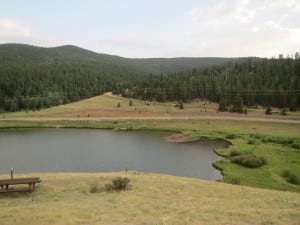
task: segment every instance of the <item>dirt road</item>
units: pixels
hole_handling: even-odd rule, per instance
[[[74,121],[103,121],[126,120],[222,120],[243,121],[264,122],[281,123],[300,124],[300,120],[284,119],[263,118],[247,117],[240,117],[234,116],[236,117],[224,116],[161,116],[159,117],[79,117],[81,118],[73,117],[74,118],[66,117],[68,118],[60,117],[34,117],[28,118],[30,117],[8,118],[1,118],[0,121],[55,121],[59,121],[63,120]]]

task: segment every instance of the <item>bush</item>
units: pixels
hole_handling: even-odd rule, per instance
[[[95,182],[94,182],[90,184],[90,193],[95,193],[99,191],[98,184]]]
[[[256,144],[256,141],[253,139],[249,139],[247,142],[247,144],[252,145]]]
[[[242,155],[242,153],[236,150],[232,150],[230,153],[229,157],[230,155],[230,157]]]
[[[293,143],[291,146],[291,147],[296,149],[300,149],[300,143]]]
[[[278,144],[291,145],[294,143],[294,140],[290,138],[275,137],[267,136],[269,137],[265,137],[261,140],[264,142],[269,142]]]
[[[286,116],[287,115],[287,111],[286,108],[282,108],[281,113],[280,111],[280,115]]]
[[[180,100],[178,104],[179,104],[179,109],[183,110],[184,109],[184,105],[182,100]]]
[[[237,135],[233,134],[230,134],[226,135],[226,138],[229,139],[233,139],[237,138]]]
[[[240,179],[236,177],[232,177],[230,180],[230,183],[233,184],[237,185],[240,184]]]
[[[293,184],[297,185],[300,184],[300,178],[295,175],[295,174],[288,170],[284,170],[286,171],[283,171],[282,175],[286,180],[288,182],[292,184]]]
[[[256,134],[250,134],[250,137],[253,138],[257,139],[261,139],[264,137],[262,135]]]
[[[259,157],[252,154],[247,154],[249,155],[241,155],[235,156],[231,158],[231,162],[234,163],[241,165],[245,167],[252,168],[258,168],[266,164],[267,161],[266,160],[264,157]]]
[[[112,183],[109,183],[105,185],[105,190],[108,191],[112,191],[116,190],[117,191],[124,190],[128,187],[128,183],[131,181],[127,178],[118,177],[114,179],[113,178]]]

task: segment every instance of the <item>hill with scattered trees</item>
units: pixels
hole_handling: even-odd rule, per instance
[[[100,54],[73,46],[64,46],[52,48],[46,48],[17,44],[1,44],[0,49],[0,109],[5,111],[34,110],[75,101],[101,94],[108,91],[139,99],[165,101],[169,100],[186,101],[196,98],[200,98],[222,103],[220,110],[244,111],[244,106],[268,105],[280,107],[288,107],[295,111],[300,104],[300,62],[298,52],[294,58],[264,59],[252,57],[246,58],[172,58],[130,59],[112,55]]]

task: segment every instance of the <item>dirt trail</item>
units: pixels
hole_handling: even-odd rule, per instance
[[[284,119],[275,119],[248,117],[242,117],[234,116],[236,117],[224,116],[155,116],[147,117],[149,116],[139,117],[128,116],[126,117],[82,117],[78,118],[62,117],[33,117],[29,118],[29,117],[7,118],[1,118],[0,121],[12,121],[10,120],[17,121],[58,121],[62,120],[75,121],[102,121],[123,120],[223,120],[242,121],[265,122],[285,123],[296,124],[300,124],[300,120]]]

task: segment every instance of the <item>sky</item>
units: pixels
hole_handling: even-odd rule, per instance
[[[22,43],[45,47],[51,47],[71,44],[100,53],[104,53],[133,58],[158,57],[231,57],[248,56],[271,57],[276,56],[280,53],[285,55],[300,52],[300,0],[222,0],[218,1],[210,0],[78,0],[0,0],[0,43]]]

